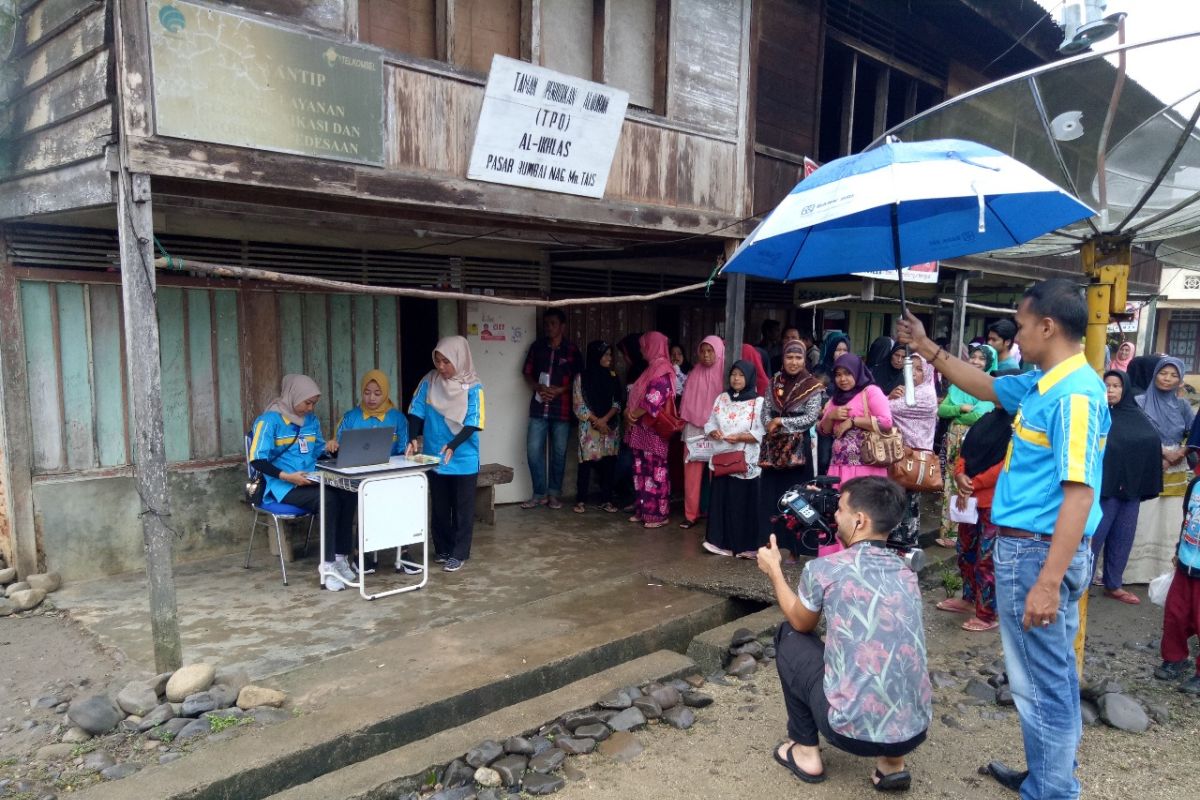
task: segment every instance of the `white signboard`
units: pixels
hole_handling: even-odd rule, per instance
[[[1143,304],[1127,303],[1125,309],[1125,313],[1132,315],[1129,319],[1121,320],[1117,322],[1110,322],[1107,327],[1108,333],[1129,333],[1139,331],[1141,309]]]
[[[903,273],[905,283],[934,284],[938,281],[939,262],[932,261],[904,268]],[[897,271],[893,269],[865,272],[854,272],[853,275],[868,278],[897,281],[898,277]]]
[[[495,54],[491,67],[468,170],[471,179],[597,198],[602,198],[628,104],[628,92]]]

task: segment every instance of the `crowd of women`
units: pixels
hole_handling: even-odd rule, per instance
[[[707,336],[691,355],[656,331],[628,335],[617,343],[589,342],[582,371],[571,380],[571,407],[577,423],[579,463],[574,511],[623,512],[645,529],[663,528],[671,520],[672,474],[682,477],[683,513],[678,528],[706,525],[702,548],[718,556],[752,558],[773,532],[793,557],[822,555],[840,548],[835,539],[820,541],[812,531],[793,531],[777,509],[780,495],[820,474],[844,480],[867,475],[889,475],[889,468],[868,457],[871,436],[893,435],[907,454],[925,454],[943,471],[942,480],[912,487],[905,522],[914,538],[920,523],[920,491],[942,491],[939,543],[956,548],[963,595],[938,603],[941,610],[969,615],[962,628],[980,632],[997,628],[991,553],[997,530],[990,520],[992,496],[1012,433],[1013,419],[1001,409],[943,381],[917,354],[911,354],[915,396],[907,402],[903,377],[905,346],[879,336],[860,358],[846,334],[830,332],[819,346],[789,327],[779,342],[745,346],[731,359],[720,336]],[[441,462],[429,476],[434,559],[452,573],[470,558],[480,431],[484,428],[484,396],[465,337],[453,336],[440,340],[432,355],[433,369],[420,381],[406,414],[393,404],[386,374],[372,369],[361,378],[361,403],[344,415],[333,439],[324,440],[315,410],[322,390],[306,375],[285,375],[280,395],[254,423],[250,464],[266,478],[263,501],[318,513],[318,488],[308,477],[320,456],[335,453],[344,430],[384,426],[395,430],[393,452],[434,456]],[[1181,499],[1200,447],[1200,422],[1180,391],[1186,367],[1170,356],[1134,357],[1132,344],[1118,346],[1104,375],[1112,417],[1101,488],[1103,521],[1091,544],[1098,558],[1095,580],[1109,597],[1127,604],[1140,602],[1123,584],[1144,583],[1169,569],[1182,512]],[[327,490],[324,514],[330,531],[319,568],[323,587],[337,591],[356,578],[351,558],[355,504],[352,494]],[[1020,370],[1011,325],[998,323],[968,348],[971,364],[998,376]],[[420,569],[398,553],[396,570],[414,573]]]

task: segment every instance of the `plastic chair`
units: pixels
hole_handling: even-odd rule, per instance
[[[302,508],[281,502],[264,502],[251,505],[255,512],[244,568],[249,569],[254,537],[259,526],[270,528],[271,523],[261,517],[265,514],[270,517],[274,525],[279,553],[283,584],[288,585],[284,555],[282,522],[300,520],[308,517],[308,524],[303,552],[306,557],[314,518],[314,514]],[[251,467],[250,448],[252,440],[251,434],[247,433],[245,437],[246,470],[248,480],[253,480],[259,476],[259,472]]]

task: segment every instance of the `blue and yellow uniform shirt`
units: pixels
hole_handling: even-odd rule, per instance
[[[308,472],[314,469],[317,459],[324,453],[325,441],[322,436],[318,417],[311,413],[298,423],[276,411],[268,411],[256,420],[253,427],[250,451],[250,460],[268,460],[282,472]],[[295,486],[281,479],[263,475],[266,482],[264,502],[280,502]]]
[[[422,453],[440,457],[441,450],[453,440],[455,435],[441,413],[428,402],[429,377],[421,381],[410,407],[409,413],[424,420]],[[475,432],[459,445],[448,464],[440,464],[434,471],[444,475],[469,475],[478,473],[480,464],[479,447],[479,433]],[[467,413],[463,425],[481,429],[485,428],[485,404],[482,384],[474,384],[468,391]]]
[[[344,431],[349,430],[368,428],[394,428],[394,434],[391,455],[399,455],[403,453],[408,441],[408,426],[406,417],[400,410],[393,407],[380,414],[366,412],[360,405],[346,412],[337,428],[336,437],[340,441]]]
[[[1037,369],[1021,375],[996,378],[994,388],[1001,405],[1014,416],[1013,434],[998,482],[992,514],[993,524],[1043,534],[1052,534],[1063,499],[1062,482],[1085,484],[1093,489],[1092,505],[1083,535],[1090,538],[1101,521],[1100,496],[1104,447],[1111,423],[1104,384],[1080,352],[1045,372]]]

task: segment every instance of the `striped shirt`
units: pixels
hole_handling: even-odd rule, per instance
[[[1038,369],[1021,375],[996,378],[994,388],[1001,405],[1015,416],[1012,437],[998,482],[992,514],[993,524],[1052,535],[1064,497],[1063,482],[1085,484],[1093,489],[1092,505],[1083,534],[1090,538],[1101,521],[1100,499],[1103,456],[1111,421],[1104,386],[1081,352],[1063,361],[1046,373]]]

